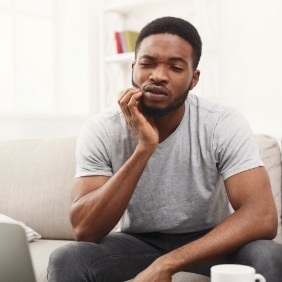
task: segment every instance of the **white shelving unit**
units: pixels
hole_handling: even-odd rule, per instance
[[[216,12],[215,8],[212,16],[205,12],[207,5],[213,8],[210,0],[162,0],[158,1],[152,0],[115,0],[105,4],[101,11],[99,25],[100,34],[99,38],[100,50],[99,68],[100,72],[100,106],[101,110],[111,106],[116,103],[121,92],[131,86],[131,66],[134,59],[134,53],[130,53],[116,54],[116,45],[114,36],[114,32],[128,29],[138,31],[146,24],[157,17],[166,16],[174,16],[186,19],[197,27],[204,42],[205,48],[206,44],[201,29],[206,28],[207,35],[214,31],[210,28],[215,24]],[[199,93],[203,93],[205,81],[209,81],[215,89],[216,84],[212,82],[217,72],[217,68],[215,60],[216,52],[214,46],[202,50],[208,54],[202,63],[207,65],[206,59],[213,64],[208,66],[209,72],[201,75],[201,80],[203,80],[197,88]],[[216,93],[216,89],[209,90],[207,93]],[[216,96],[207,94],[206,96],[212,97]]]
[[[129,53],[124,53],[112,55],[105,56],[104,61],[106,63],[129,63],[133,61],[134,59],[134,53],[132,52],[127,52]]]

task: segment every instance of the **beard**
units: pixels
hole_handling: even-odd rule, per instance
[[[139,100],[139,104],[141,112],[145,115],[152,118],[159,118],[163,117],[167,115],[176,109],[180,108],[185,102],[188,96],[190,88],[190,84],[189,86],[182,94],[175,98],[173,102],[168,105],[164,108],[159,108],[145,105],[143,97],[142,96]],[[138,88],[140,87],[135,83],[132,76],[132,85]]]

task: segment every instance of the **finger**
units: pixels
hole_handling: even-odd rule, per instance
[[[124,95],[122,99],[120,99],[119,104],[123,112],[126,116],[131,116],[131,113],[128,107],[128,105],[130,102],[131,100],[131,104],[135,103],[135,100],[142,96],[142,91],[139,89],[132,89]],[[136,97],[134,96],[137,95]]]
[[[135,90],[131,90],[124,95],[123,98],[122,97],[119,101],[120,106],[122,106],[127,105],[133,96],[134,95],[139,93],[143,93],[142,92],[141,90],[137,90],[133,89]]]
[[[141,90],[137,88],[130,88],[126,90],[125,90],[123,95],[122,96],[118,101],[119,105],[124,113],[128,115],[129,114],[128,110],[127,105],[130,100],[132,96],[133,95]]]
[[[122,92],[122,93],[118,101],[119,102],[123,99],[125,95],[133,93],[140,91],[140,89],[135,87],[131,88],[129,88]]]
[[[141,113],[142,114],[139,108],[139,104],[138,99],[143,95],[142,91],[140,91],[133,95],[132,96],[130,100],[127,105],[128,110],[129,110],[132,117],[139,117]]]

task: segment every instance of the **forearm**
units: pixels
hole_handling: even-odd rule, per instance
[[[70,216],[74,231],[75,236],[77,240],[90,241],[98,241],[112,230],[112,229],[118,222],[125,210],[131,198],[137,184],[149,159],[154,151],[156,146],[146,146],[138,145],[133,154],[111,178],[103,185],[78,199],[72,206]]]
[[[272,239],[276,236],[278,220],[277,216],[277,212],[271,190],[269,179],[265,169],[261,166],[235,175],[229,178],[225,181],[225,185],[229,200],[233,207],[235,212],[228,217],[210,232],[201,238],[174,251],[163,257],[162,263],[167,263],[171,268],[172,273],[191,267],[200,263],[218,258],[223,257],[238,249],[244,245],[252,241],[262,239]]]
[[[275,215],[269,214],[268,215],[256,213],[250,214],[249,209],[242,208],[230,216],[224,221],[203,237],[169,253],[160,258],[156,263],[167,269],[171,276],[175,273],[192,267],[208,261],[223,257],[238,249],[249,242],[260,239],[272,239],[275,234],[275,223]]]

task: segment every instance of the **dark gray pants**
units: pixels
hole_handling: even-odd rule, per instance
[[[80,282],[84,281],[114,282],[125,281],[133,278],[152,263],[156,259],[162,255],[190,242],[206,234],[210,230],[206,231],[184,234],[177,234],[149,233],[139,234],[117,233],[111,233],[102,240],[99,244],[84,242],[76,242],[68,244],[57,249],[51,254],[48,269],[48,281],[57,282]],[[229,263],[250,265],[255,268],[257,273],[261,274],[265,277],[267,282],[282,282],[282,245],[270,240],[258,240],[246,245],[239,250],[222,259],[209,262],[194,268],[187,269],[187,271],[210,276],[210,267],[217,264]]]

